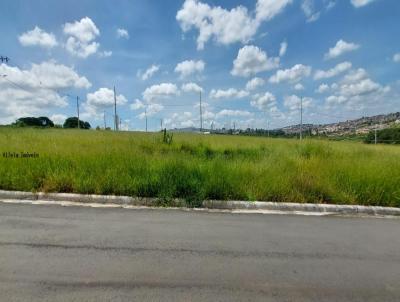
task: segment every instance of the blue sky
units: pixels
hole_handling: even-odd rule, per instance
[[[148,0],[136,1],[32,1],[4,0],[0,13],[1,55],[11,57],[11,62],[0,64],[0,123],[9,123],[22,116],[46,115],[61,123],[67,116],[76,116],[76,95],[80,98],[82,119],[87,120],[94,126],[102,125],[105,112],[108,126],[113,123],[112,90],[115,85],[118,97],[118,111],[123,129],[145,130],[144,111],[148,112],[149,130],[159,130],[161,118],[167,128],[199,126],[199,90],[203,94],[205,127],[231,127],[234,122],[236,127],[273,128],[298,123],[301,96],[305,107],[304,120],[311,123],[324,123],[381,113],[400,111],[400,2],[395,0],[283,0],[211,1],[207,0],[165,1]]]

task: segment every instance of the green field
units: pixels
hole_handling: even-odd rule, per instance
[[[200,200],[209,199],[292,202],[298,202],[400,206],[400,148],[395,146],[367,145],[357,142],[337,142],[309,139],[302,142],[294,139],[273,139],[253,137],[187,134],[175,134],[171,145],[164,144],[160,133],[145,133],[98,131],[24,129],[0,128],[0,189],[7,190],[109,194],[148,197],[157,197],[166,202],[173,198],[185,198],[190,205],[196,205]],[[5,158],[3,152],[37,152],[39,158]]]

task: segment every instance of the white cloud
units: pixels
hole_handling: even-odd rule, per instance
[[[197,45],[198,49],[203,49],[206,42],[213,38],[219,44],[229,45],[236,42],[247,43],[256,33],[259,27],[262,22],[270,20],[281,12],[293,0],[258,0],[256,5],[255,18],[248,12],[247,8],[241,5],[228,10],[218,6],[212,6],[197,0],[186,0],[181,8],[177,13],[176,18],[185,33],[192,29],[196,29],[200,32],[197,38]]]
[[[371,3],[376,0],[351,0],[351,4],[355,7],[357,8],[362,7]]]
[[[96,37],[100,35],[100,31],[89,17],[85,17],[80,20],[73,23],[66,23],[63,27],[64,34],[69,36],[65,46],[68,52],[73,55],[82,58],[86,58],[91,55],[97,52],[99,47],[99,43],[95,42]]]
[[[130,105],[130,109],[133,110],[137,110],[145,108],[145,104],[141,101],[138,99],[136,99],[133,104]]]
[[[248,117],[253,115],[251,112],[243,110],[236,110],[224,109],[222,110],[216,114],[217,119],[218,118],[225,117]]]
[[[193,83],[186,83],[181,86],[181,90],[185,92],[194,92],[199,93],[203,91],[203,88],[198,85],[199,84]]]
[[[300,91],[305,89],[303,85],[301,83],[297,83],[294,87],[295,90]]]
[[[283,12],[284,8],[288,5],[292,3],[292,0],[258,0],[256,6],[256,19],[260,21],[268,21],[272,19],[277,15]]]
[[[55,124],[59,125],[63,125],[65,121],[67,118],[67,116],[63,114],[52,114],[54,115],[50,116],[50,121],[51,119],[54,123]]]
[[[246,86],[246,90],[251,91],[257,89],[257,88],[262,86],[266,83],[265,82],[262,78],[256,77],[247,82]]]
[[[266,93],[262,95],[258,95],[254,97],[250,104],[254,107],[260,110],[266,110],[267,108],[276,104],[276,98],[272,93],[268,92],[266,92]]]
[[[280,44],[279,56],[282,57],[286,54],[288,45],[289,44],[285,41]]]
[[[176,73],[180,73],[181,78],[184,78],[192,74],[196,73],[200,73],[204,70],[205,66],[205,63],[201,60],[196,61],[192,60],[187,60],[182,62],[181,62],[176,66],[175,71]]]
[[[151,87],[146,88],[142,95],[144,100],[149,103],[153,102],[158,99],[166,98],[179,95],[179,90],[175,84],[169,83],[162,83],[160,84],[151,86]]]
[[[317,93],[321,93],[322,94],[328,91],[329,91],[330,88],[329,85],[328,85],[324,83],[320,85],[316,91]]]
[[[333,68],[326,71],[321,70],[317,70],[314,75],[314,79],[317,80],[329,78],[334,77],[348,70],[352,67],[352,64],[351,63],[346,61],[338,64]]]
[[[325,54],[325,59],[332,59],[342,55],[349,52],[354,51],[360,48],[360,45],[354,43],[350,43],[345,41],[341,39],[341,40],[338,41],[334,47],[329,49],[328,53]]]
[[[237,99],[239,98],[243,98],[249,96],[249,92],[248,92],[244,90],[238,90],[234,88],[230,88],[226,90],[214,90],[216,89],[211,90],[210,94],[210,98],[216,99],[231,98]]]
[[[33,29],[33,30],[25,32],[18,37],[20,43],[24,46],[38,46],[49,49],[54,47],[58,45],[58,43],[53,33],[47,33],[37,26]]]
[[[328,11],[336,6],[336,2],[335,0],[331,0],[331,1],[326,0],[325,2],[327,2],[326,9]]]
[[[116,34],[117,38],[122,38],[129,39],[129,33],[126,29],[120,28],[119,27],[116,31]]]
[[[137,116],[141,119],[143,119],[146,117],[146,113],[148,118],[149,117],[153,116],[164,109],[164,106],[160,104],[156,103],[145,104],[144,108],[146,108],[145,112],[143,112]]]
[[[393,57],[393,61],[397,63],[400,63],[400,53],[396,53]]]
[[[279,57],[272,58],[268,58],[267,53],[263,51],[258,47],[251,45],[247,45],[240,49],[236,58],[233,63],[233,68],[231,74],[235,76],[240,76],[247,77],[259,73],[259,72],[271,70],[279,67],[279,63],[280,61]]]
[[[90,106],[96,107],[99,108],[103,108],[110,107],[114,105],[114,92],[112,89],[106,88],[101,88],[99,89],[93,93],[88,93],[86,99],[86,103]],[[117,94],[116,98],[118,106],[119,105],[123,105],[127,103],[127,99],[121,94]]]
[[[331,89],[334,93],[326,98],[326,103],[329,107],[341,105],[341,106],[345,106],[349,109],[360,109],[367,104],[372,105],[381,102],[385,99],[385,95],[390,91],[390,86],[383,86],[380,84],[375,82],[369,78],[368,74],[364,69],[360,68],[361,69],[353,70],[350,72],[338,83],[331,85]]]
[[[138,76],[144,81],[145,81],[151,78],[156,73],[159,71],[160,67],[159,65],[151,65],[142,75],[140,71],[138,72]]]
[[[104,51],[100,53],[99,52],[99,57],[104,58],[111,57],[112,55],[112,51]]]
[[[288,110],[292,111],[296,111],[300,110],[301,106],[301,101],[303,109],[311,107],[313,104],[313,99],[308,97],[303,98],[302,100],[302,102],[300,97],[296,95],[292,95],[288,96],[285,96],[284,99],[284,105]]]
[[[32,64],[31,69],[22,70],[16,67],[12,67],[5,64],[0,64],[0,74],[7,77],[0,77],[0,122],[9,123],[22,116],[44,115],[48,113],[51,108],[62,108],[68,106],[67,97],[61,95],[56,91],[61,90],[89,88],[91,84],[86,78],[78,75],[75,70],[64,65],[58,64],[53,61],[49,61],[38,64]]]
[[[302,78],[310,76],[312,68],[310,66],[306,66],[301,64],[296,64],[296,65],[289,69],[282,70],[278,70],[275,75],[272,76],[269,80],[270,84],[271,83],[292,82],[293,83],[300,81]]]
[[[314,0],[303,0],[301,7],[307,19],[307,22],[313,22],[318,20],[320,16],[320,12],[319,12],[315,10]]]

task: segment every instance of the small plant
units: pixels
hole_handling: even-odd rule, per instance
[[[163,143],[170,145],[172,144],[173,138],[173,134],[171,133],[167,133],[166,127],[163,131]]]

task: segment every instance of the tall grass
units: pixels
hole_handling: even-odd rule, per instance
[[[183,198],[193,205],[204,199],[217,199],[264,200],[282,202],[300,202],[400,206],[400,148],[393,146],[378,146],[352,142],[332,142],[312,139],[303,141],[249,137],[181,134],[175,134],[172,145],[162,144],[162,134],[130,133],[119,133],[99,131],[20,129],[0,128],[0,189],[34,191],[109,194],[150,197],[158,197],[162,199]],[[37,152],[40,158],[32,159],[4,158],[2,152]]]

